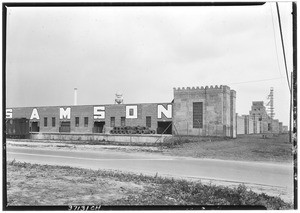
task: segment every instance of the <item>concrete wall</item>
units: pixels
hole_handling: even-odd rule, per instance
[[[177,130],[176,134],[183,135],[190,135],[213,136],[220,136],[235,137],[236,135],[235,128],[236,130],[235,105],[235,91],[231,90],[228,86],[214,86],[216,87],[210,86],[212,87],[182,88],[174,89],[174,105],[173,103],[174,110],[173,123]],[[193,102],[203,102],[203,128],[193,128]]]
[[[248,123],[249,130],[249,134],[253,134],[254,132],[254,123],[253,119],[249,116],[248,115],[248,119],[249,125]]]
[[[261,127],[259,126],[261,126],[261,122],[258,120],[256,120],[256,132],[254,133],[258,134],[262,133],[260,131]]]
[[[249,134],[249,116],[245,115],[242,115],[242,116],[244,120],[244,134]]]
[[[237,123],[237,134],[259,134],[260,132],[260,121],[258,119],[254,120],[248,115],[240,115],[242,116],[236,115]]]
[[[237,134],[245,134],[245,123],[244,119],[245,120],[243,116],[236,115],[237,127]]]
[[[272,133],[280,134],[279,133],[279,121],[280,120],[276,119],[272,121]]]
[[[32,133],[31,135],[31,139],[36,140],[48,140],[69,141],[99,141],[104,142],[102,141],[111,142],[133,143],[137,144],[139,143],[141,144],[145,143],[149,144],[162,143],[172,136],[168,135],[149,135],[145,136],[141,135],[121,135],[101,134],[97,134],[65,133]]]
[[[230,92],[230,114],[231,126],[230,124],[231,136],[232,138],[236,138],[237,133],[236,130],[237,123],[236,116],[236,91],[232,90]]]

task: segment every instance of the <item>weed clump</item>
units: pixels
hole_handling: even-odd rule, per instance
[[[30,185],[30,180],[34,178],[36,182],[38,178],[50,181],[62,181],[59,190],[62,197],[70,197],[70,192],[64,186],[71,183],[72,187],[76,185],[80,189],[80,195],[70,198],[70,200],[81,199],[80,197],[93,196],[88,199],[93,199],[93,197],[102,194],[105,186],[108,186],[108,180],[113,180],[129,186],[133,184],[138,185],[143,187],[139,191],[135,191],[129,187],[127,190],[122,187],[124,193],[122,198],[111,198],[112,200],[107,201],[107,204],[113,203],[115,205],[240,205],[255,205],[263,206],[268,209],[292,209],[292,204],[284,202],[280,197],[270,196],[264,193],[259,194],[249,190],[244,184],[234,188],[209,184],[204,184],[201,182],[196,182],[159,176],[158,173],[152,176],[142,174],[124,173],[119,171],[101,170],[95,170],[78,168],[74,168],[67,166],[57,166],[33,164],[14,161],[7,162],[8,167],[8,171],[20,171],[20,168],[26,168],[28,178],[26,183],[26,187],[33,191],[37,185],[36,183]],[[25,183],[15,183],[19,178],[12,178],[7,182],[9,195],[11,186],[18,185],[23,188]],[[47,188],[48,181],[44,181],[44,185],[39,185],[40,189],[36,189],[38,194],[32,195],[32,200],[36,200],[40,195],[38,193]],[[18,196],[18,200],[23,199],[17,192],[15,195],[10,195],[9,199],[12,203]],[[98,200],[96,199],[88,201],[97,204]],[[53,191],[48,191],[49,196]],[[40,174],[35,176],[32,174]]]

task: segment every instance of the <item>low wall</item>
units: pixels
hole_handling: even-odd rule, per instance
[[[95,134],[97,133],[92,134],[88,133],[89,134],[77,133],[44,133],[38,132],[40,133],[31,133],[31,139],[36,140],[48,140],[69,141],[85,141],[87,142],[91,141],[112,142],[133,143],[150,144],[159,143],[163,143],[166,139],[167,138],[172,137],[172,135],[124,135],[102,134]]]
[[[240,116],[237,115],[237,134],[245,134],[245,126],[244,117]]]
[[[255,133],[254,132],[254,124],[253,120],[249,115],[248,123],[249,121],[248,129],[249,127],[249,129],[248,133],[251,134]]]

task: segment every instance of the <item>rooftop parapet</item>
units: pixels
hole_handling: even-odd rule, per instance
[[[261,106],[262,105],[263,107],[264,103],[263,101],[253,101],[252,104],[254,106]]]
[[[179,88],[181,87],[175,88],[174,86],[173,90],[177,92],[184,91],[182,92],[189,91],[200,91],[217,90],[215,89],[222,90],[230,90],[230,88],[228,86],[224,85],[214,85],[216,86],[210,85],[212,86],[207,86],[203,87],[205,86],[198,87],[200,86],[194,87],[185,87]]]

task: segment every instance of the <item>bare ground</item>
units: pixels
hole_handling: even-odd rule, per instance
[[[268,162],[289,163],[293,162],[293,150],[292,145],[288,141],[288,135],[281,135],[264,139],[259,135],[249,135],[245,136],[240,136],[236,139],[231,139],[223,140],[217,139],[200,141],[196,138],[187,139],[181,138],[186,143],[175,143],[168,147],[119,146],[111,145],[91,145],[49,142],[23,142],[7,141],[7,146],[22,146],[34,148],[66,150],[71,151],[75,150],[98,151],[109,150],[123,152],[145,154],[157,154],[177,156],[185,156],[199,158],[207,158],[227,160],[252,161]],[[23,168],[19,171],[14,168],[10,168],[8,179],[8,192],[11,193],[10,203],[14,205],[18,205],[18,203],[28,203],[28,205],[34,205],[40,203],[44,205],[52,205],[54,201],[60,200],[57,205],[65,205],[71,201],[77,204],[86,204],[90,201],[95,205],[99,200],[109,204],[118,202],[127,196],[139,193],[149,186],[143,183],[139,184],[119,181],[112,178],[94,177],[95,179],[85,182],[83,178],[71,176],[67,171],[62,170],[54,170],[50,173],[37,172],[33,170],[29,171]],[[265,192],[269,195],[275,196],[279,196],[287,202],[292,202],[293,195],[285,193],[287,191],[276,188],[265,188],[257,186],[246,186],[258,193]],[[214,184],[232,187],[237,186],[237,184],[216,182]],[[71,196],[63,194],[67,190]],[[35,195],[40,192],[44,192],[36,197]],[[31,190],[34,184],[36,190]]]
[[[264,138],[260,135],[241,135],[234,139],[207,138],[201,140],[196,137],[173,138],[171,142],[168,146],[151,147],[147,146],[127,146],[105,145],[97,145],[97,142],[93,145],[77,144],[59,142],[40,141],[42,142],[17,142],[8,140],[6,144],[14,146],[23,146],[35,148],[69,150],[85,150],[90,151],[111,150],[132,153],[152,153],[175,156],[179,156],[199,158],[219,159],[226,160],[249,161],[274,162],[283,163],[293,163],[293,154],[295,151],[292,144],[288,142],[289,138],[288,134],[282,134],[277,136],[271,136],[268,138]]]
[[[123,182],[111,177],[105,177],[93,175],[89,175],[83,172],[80,174],[79,170],[72,172],[72,169],[67,167],[58,167],[45,165],[41,166],[37,165],[21,167],[20,166],[8,165],[7,172],[7,180],[9,180],[7,184],[8,200],[9,205],[13,206],[18,205],[66,205],[70,204],[77,205],[100,205],[104,203],[107,205],[118,204],[115,202],[123,197],[133,194],[140,193],[143,189],[145,184],[136,184],[132,182]]]
[[[275,197],[264,194],[258,194],[241,185],[234,188],[205,184],[183,180],[176,180],[168,178],[155,177],[110,171],[81,169],[64,166],[53,166],[14,162],[7,163],[7,177],[9,181],[7,182],[8,206],[25,205],[35,206],[42,205],[198,205],[260,205],[264,206],[268,209],[292,209],[292,204],[285,202],[278,197]]]

